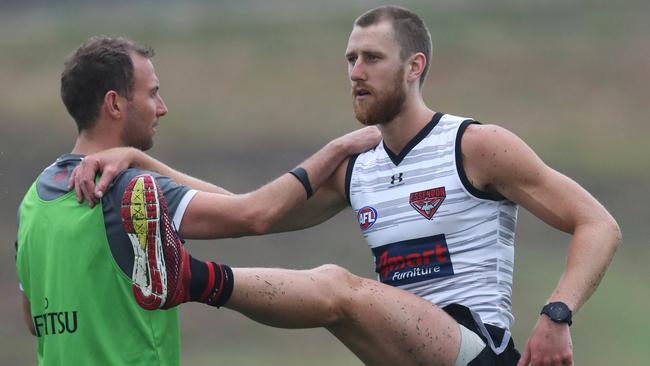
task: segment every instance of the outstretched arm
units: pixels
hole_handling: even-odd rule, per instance
[[[621,240],[620,230],[615,220],[600,203],[576,182],[549,167],[518,137],[504,129],[488,125],[483,126],[473,125],[468,127],[462,141],[462,149],[467,176],[477,189],[496,192],[524,207],[536,216],[555,228],[572,235],[567,257],[566,268],[548,301],[562,301],[575,313],[582,307],[598,286]],[[572,364],[572,348],[568,324],[553,323],[546,315],[541,315],[527,343],[520,365],[526,365],[530,362],[546,364],[563,364]]]
[[[180,227],[181,234],[188,238],[214,238],[242,236],[268,233],[272,231],[291,230],[312,225],[331,216],[342,208],[341,201],[328,185],[328,181],[337,168],[350,155],[364,151],[376,145],[380,139],[379,131],[374,127],[366,127],[341,137],[329,143],[322,149],[299,165],[308,172],[310,184],[315,192],[325,185],[325,190],[317,194],[314,206],[329,207],[326,214],[318,213],[305,214],[304,218],[296,218],[296,215],[285,219],[291,210],[306,202],[307,196],[304,186],[292,175],[286,174],[255,191],[246,194],[230,196],[203,192],[197,193],[188,206]],[[302,211],[309,210],[310,206],[303,206]]]

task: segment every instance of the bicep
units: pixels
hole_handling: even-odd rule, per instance
[[[510,178],[499,185],[499,191],[503,196],[520,205],[545,222],[557,229],[571,234],[579,224],[590,221],[590,217],[596,213],[599,205],[593,197],[577,183],[571,179],[540,162],[540,166],[528,175],[524,174]]]
[[[594,198],[576,182],[546,165],[528,145],[515,135],[504,129],[494,126],[485,125],[473,129],[473,133],[468,134],[468,140],[463,142],[463,150],[469,155],[470,167],[474,180],[480,184],[483,189],[494,191],[525,208],[548,224],[565,232],[572,232],[577,225],[587,221],[597,212],[600,206]]]

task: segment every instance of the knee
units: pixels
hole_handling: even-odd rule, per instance
[[[327,304],[327,308],[330,309],[327,319],[327,323],[331,325],[339,322],[345,318],[349,306],[355,290],[360,284],[360,278],[340,266],[331,264],[326,264],[310,270],[312,278],[315,282],[314,285],[321,294],[322,300]]]
[[[320,278],[326,285],[333,287],[339,287],[343,285],[350,284],[356,276],[354,275],[344,268],[334,264],[325,264],[310,270],[310,271]]]

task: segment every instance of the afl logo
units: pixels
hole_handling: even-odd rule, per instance
[[[366,230],[370,228],[377,220],[378,215],[376,209],[370,206],[366,206],[358,210],[357,217],[361,229]]]

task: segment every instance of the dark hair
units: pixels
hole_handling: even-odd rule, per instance
[[[363,14],[356,19],[354,25],[361,27],[365,27],[377,24],[385,20],[390,22],[393,29],[394,37],[400,48],[400,56],[403,61],[412,55],[418,52],[422,52],[426,57],[426,64],[423,72],[420,78],[420,88],[428,74],[432,53],[431,37],[428,29],[425,24],[419,16],[413,12],[405,8],[392,5],[387,5],[372,9]]]
[[[148,58],[153,57],[154,53],[153,49],[137,45],[133,41],[120,37],[110,37],[100,36],[90,38],[66,59],[61,77],[61,98],[69,113],[75,121],[80,132],[92,128],[96,122],[104,97],[108,91],[112,90],[131,101],[134,84],[134,69],[131,57],[132,52]]]

